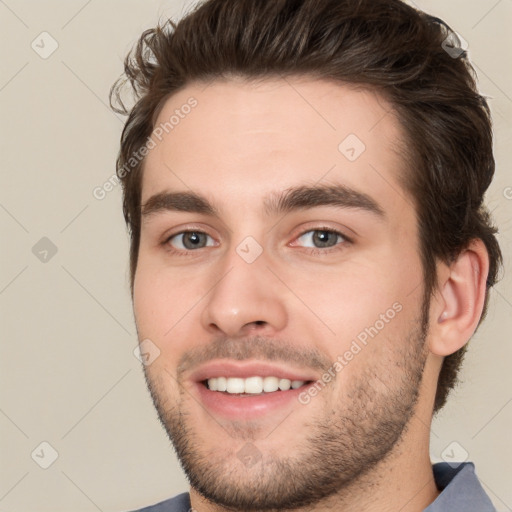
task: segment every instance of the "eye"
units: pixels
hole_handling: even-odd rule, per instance
[[[347,242],[350,240],[342,234],[334,230],[321,228],[323,229],[316,229],[307,231],[297,238],[298,244],[294,243],[293,245],[301,245],[305,247],[309,247],[319,249],[324,248],[328,249],[334,247],[342,242]]]
[[[173,235],[168,238],[165,243],[171,245],[174,249],[183,250],[194,250],[214,245],[212,237],[201,231],[184,231]]]

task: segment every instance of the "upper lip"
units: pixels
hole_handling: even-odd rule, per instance
[[[201,365],[191,373],[190,380],[197,382],[201,382],[215,377],[238,378],[247,378],[255,376],[265,377],[269,376],[273,376],[284,379],[303,381],[311,381],[317,379],[310,372],[286,367],[282,365],[260,361],[249,361],[245,362],[229,360],[216,360]]]

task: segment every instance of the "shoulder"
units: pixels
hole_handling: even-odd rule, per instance
[[[131,512],[189,512],[191,508],[190,501],[189,493],[186,492],[169,499],[147,507],[133,511]]]

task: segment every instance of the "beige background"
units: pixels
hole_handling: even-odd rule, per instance
[[[1,66],[0,86],[1,144],[0,224],[2,236],[0,287],[1,326],[0,463],[0,512],[41,511],[121,511],[156,502],[188,488],[147,393],[139,361],[133,355],[136,339],[128,287],[128,241],[121,213],[119,186],[100,201],[91,193],[112,175],[123,121],[108,109],[108,89],[122,71],[121,60],[143,30],[153,26],[159,18],[179,17],[190,3],[177,0],[46,1],[0,0]],[[472,341],[461,385],[433,426],[431,458],[439,462],[446,450],[462,456],[465,450],[499,511],[512,510],[511,462],[512,392],[510,331],[512,327],[512,285],[507,273],[492,295],[488,319]],[[487,199],[501,230],[500,239],[508,268],[512,250],[512,184],[511,161],[512,105],[511,44],[512,0],[417,0],[417,6],[444,19],[467,40],[483,92],[491,98],[496,136],[497,175]],[[41,262],[32,249],[45,236],[58,250]],[[47,470],[37,465],[51,462],[52,449],[39,443],[48,442],[59,456]],[[51,50],[52,40],[41,32],[48,32],[59,46],[46,60],[39,55]]]

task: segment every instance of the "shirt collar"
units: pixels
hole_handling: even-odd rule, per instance
[[[470,462],[457,464],[442,462],[433,465],[434,478],[437,486],[441,493],[434,502],[425,509],[424,512],[443,512],[449,510],[463,510],[466,512],[497,512],[480,483],[475,473],[474,464]]]

